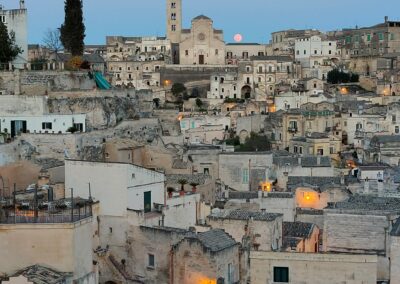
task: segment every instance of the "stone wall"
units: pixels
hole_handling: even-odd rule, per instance
[[[90,90],[96,87],[95,80],[90,79],[87,72],[50,71],[17,71],[13,72],[0,72],[0,89],[4,89],[11,94],[20,94],[18,93],[29,95],[43,95],[48,92],[53,91],[87,90]]]
[[[185,231],[181,230],[146,227],[131,226],[129,230],[129,241],[131,245],[128,248],[128,257],[127,266],[132,274],[145,276],[146,283],[170,283],[171,250],[172,246],[179,242],[185,236]],[[149,254],[154,255],[155,265],[153,269],[149,268],[148,262]]]
[[[192,241],[192,239],[185,239],[177,248],[173,257],[174,261],[173,270],[173,283],[216,283],[216,280],[220,277],[225,279],[225,283],[229,283],[227,278],[228,276],[228,264],[231,264],[233,271],[233,278],[231,283],[236,283],[239,279],[239,250],[238,245],[215,253],[211,253],[206,250],[196,241]]]
[[[377,281],[377,257],[373,255],[356,255],[334,254],[295,253],[294,253],[252,251],[250,254],[250,259],[251,279],[252,283],[274,283],[274,267],[287,267],[289,272],[289,281],[293,284],[322,284],[320,283],[329,284],[345,283],[360,284],[375,284]]]

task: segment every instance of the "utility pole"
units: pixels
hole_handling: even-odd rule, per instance
[[[74,211],[74,205],[73,192],[73,188],[69,189],[71,190],[71,221],[73,224],[74,220],[74,214],[73,209]]]

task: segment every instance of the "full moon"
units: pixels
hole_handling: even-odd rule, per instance
[[[234,41],[239,43],[240,42],[241,42],[243,38],[241,34],[236,34],[234,37]]]

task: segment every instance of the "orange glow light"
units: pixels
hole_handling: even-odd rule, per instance
[[[271,113],[277,112],[276,111],[276,106],[275,105],[271,105],[268,107],[268,111]]]
[[[265,183],[261,183],[261,187],[262,191],[270,192],[272,188],[272,184],[269,182],[263,182]]]
[[[217,282],[217,281],[213,279],[209,279],[205,278],[204,279],[200,279],[195,283],[200,284],[216,284]]]

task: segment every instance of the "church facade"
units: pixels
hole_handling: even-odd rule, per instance
[[[190,29],[182,29],[182,0],[167,0],[167,37],[171,42],[172,57],[175,64],[188,65],[221,65],[225,64],[225,44],[222,30],[214,29],[212,20],[204,15],[197,16],[192,20]]]

